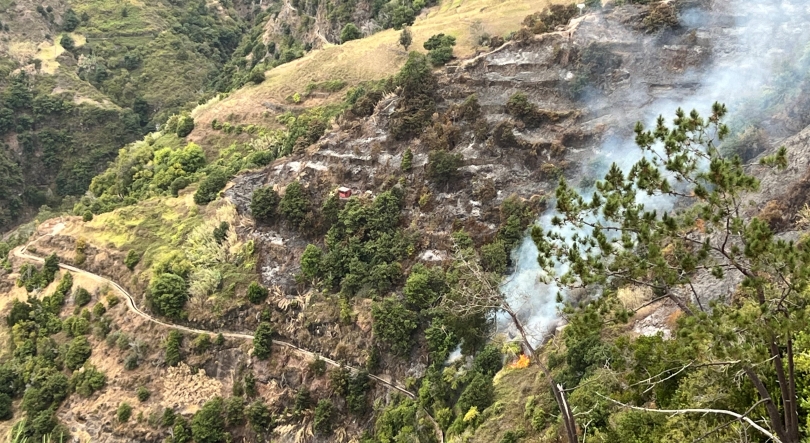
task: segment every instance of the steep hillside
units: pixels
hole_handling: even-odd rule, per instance
[[[358,441],[362,442],[691,441],[712,435],[713,441],[734,441],[740,435],[765,435],[743,418],[727,424],[719,415],[666,414],[628,409],[694,408],[773,413],[757,383],[727,375],[736,371],[766,378],[765,394],[783,387],[769,364],[795,351],[801,397],[810,349],[801,313],[782,324],[787,340],[764,326],[783,315],[741,288],[736,270],[773,255],[745,285],[780,284],[773,269],[796,269],[783,291],[803,293],[806,228],[807,90],[810,40],[801,30],[810,16],[800,1],[755,5],[747,2],[667,1],[605,5],[582,13],[573,4],[526,12],[523,2],[442,4],[412,25],[415,48],[439,31],[457,35],[456,62],[436,70],[424,53],[400,51],[394,30],[324,49],[267,72],[264,82],[218,97],[124,148],[77,203],[73,215],[52,220],[12,240],[13,251],[0,274],[0,288],[14,298],[30,292],[29,303],[4,302],[10,353],[0,372],[9,388],[0,391],[0,403],[31,437],[66,431],[83,441]],[[328,41],[349,15],[358,23],[377,24],[373,5],[348,3],[342,12],[303,3],[278,5],[274,20],[310,16]],[[687,200],[711,194],[707,201],[731,204],[733,253],[745,258],[716,270],[696,246],[723,238],[719,211],[688,212]],[[584,228],[563,216],[606,207],[597,217],[626,217],[638,237],[598,236],[603,218]],[[687,151],[717,141],[695,114],[680,114],[671,126],[655,127],[657,115],[671,116],[679,106],[700,109],[708,127],[725,119],[731,130],[717,150]],[[550,280],[539,266],[558,252],[580,281]],[[627,256],[615,261],[576,260],[621,240]],[[667,141],[630,174],[647,136]],[[516,31],[487,48],[470,38],[483,27],[492,37]],[[86,269],[72,280],[56,268],[57,261]],[[656,175],[655,156],[682,176]],[[638,200],[659,212],[634,218]],[[810,414],[803,403],[795,409],[796,423]],[[32,268],[24,253],[48,259]],[[779,433],[776,417],[759,425]],[[746,163],[724,159],[719,153],[739,154]],[[639,120],[656,131],[648,135],[634,125]],[[188,140],[176,133],[194,121]],[[788,157],[769,156],[782,143]],[[470,26],[465,17],[481,17],[482,25]],[[311,27],[294,38],[312,38]],[[710,187],[687,186],[715,179]],[[582,250],[565,249],[582,239]],[[805,306],[801,294],[789,300]],[[250,39],[268,38],[253,30]]]

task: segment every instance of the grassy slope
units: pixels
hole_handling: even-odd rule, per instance
[[[303,58],[270,70],[266,74],[266,79],[261,85],[249,85],[233,93],[226,99],[197,113],[198,125],[193,136],[198,140],[206,138],[210,132],[210,123],[214,118],[223,121],[230,115],[236,116],[236,120],[245,123],[259,123],[267,108],[264,103],[284,103],[286,98],[296,92],[302,93],[308,83],[332,80],[344,80],[350,87],[364,81],[381,79],[396,73],[407,59],[407,53],[398,43],[400,32],[390,29],[359,40],[352,41],[342,45],[330,45],[321,50],[311,52]],[[472,57],[481,48],[477,46],[477,39],[482,30],[488,34],[504,36],[519,29],[524,17],[553,3],[569,3],[569,0],[542,0],[538,1],[520,0],[444,0],[440,5],[429,9],[418,18],[411,29],[414,37],[411,49],[425,52],[422,45],[430,36],[440,33],[452,34],[458,38],[454,53],[458,58]],[[305,102],[304,105],[316,105],[343,99],[342,91],[324,99]]]
[[[62,234],[85,239],[92,245],[123,251],[134,250],[141,254],[141,260],[136,271],[139,280],[145,283],[151,275],[150,269],[156,262],[176,260],[178,256],[191,262],[193,270],[217,271],[221,276],[221,285],[205,296],[193,297],[187,307],[191,318],[207,318],[240,303],[237,295],[251,281],[256,279],[254,260],[244,255],[253,246],[237,239],[235,227],[241,224],[234,206],[224,199],[219,199],[206,206],[199,206],[193,202],[194,187],[190,187],[175,198],[150,198],[135,205],[123,207],[111,212],[98,215],[90,222],[82,222],[78,217],[70,218]],[[221,249],[214,245],[211,233],[222,222],[227,222],[230,226],[228,238]]]

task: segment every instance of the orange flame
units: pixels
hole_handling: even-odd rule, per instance
[[[515,369],[520,369],[527,368],[530,364],[530,360],[525,354],[521,354],[517,361],[511,364],[511,367]]]

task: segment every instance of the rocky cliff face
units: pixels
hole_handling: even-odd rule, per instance
[[[479,242],[489,241],[497,230],[499,205],[511,194],[533,202],[538,213],[562,176],[585,189],[614,162],[624,167],[637,157],[632,130],[638,120],[650,125],[659,114],[670,118],[676,108],[707,110],[714,100],[729,103],[732,128],[742,133],[754,131],[758,136],[738,135],[727,145],[748,160],[773,147],[779,139],[803,127],[808,103],[802,92],[807,84],[802,55],[808,39],[800,24],[808,18],[807,7],[797,2],[782,2],[794,15],[790,16],[742,2],[683,1],[650,6],[606,4],[604,10],[573,19],[569,26],[538,36],[524,30],[503,46],[447,68],[440,73],[437,106],[430,128],[418,138],[402,141],[394,139],[388,131],[392,114],[400,98],[396,93],[382,99],[369,119],[339,119],[338,126],[304,152],[279,160],[265,169],[240,176],[227,194],[244,214],[249,212],[249,198],[256,187],[271,185],[280,190],[293,180],[301,180],[317,200],[339,185],[372,196],[402,176],[407,190],[406,223],[419,233],[420,245],[412,260],[442,260],[450,255],[449,233],[463,226]],[[292,290],[301,254],[308,241],[317,242],[283,226],[259,226],[251,233],[264,250],[264,282]],[[426,164],[439,130],[452,127],[456,132],[450,148],[464,157],[463,176],[454,184],[436,187],[426,179]],[[536,119],[517,116],[506,108],[511,96],[520,91],[537,110]],[[481,118],[471,122],[458,115],[466,98],[476,95]],[[414,153],[412,173],[402,174],[398,169],[406,148]],[[516,256],[518,274],[535,261],[529,249]],[[521,315],[529,319],[539,307],[530,305]],[[538,298],[554,304],[551,295],[536,294]],[[763,99],[763,91],[775,91],[777,96]],[[527,283],[537,290],[530,277]],[[790,204],[794,214],[798,204]]]

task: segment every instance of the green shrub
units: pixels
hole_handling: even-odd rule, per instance
[[[463,165],[463,156],[457,153],[453,153],[443,150],[430,151],[427,170],[428,178],[438,185],[447,185],[453,181],[460,178],[459,168]]]
[[[71,390],[86,398],[91,396],[95,392],[101,390],[106,384],[106,376],[101,372],[97,370],[94,366],[88,365],[81,371],[75,371],[70,381]]]
[[[403,289],[406,301],[410,309],[417,311],[429,308],[436,302],[449,290],[445,280],[444,272],[439,267],[432,267],[428,268],[421,264],[416,264],[412,269]]]
[[[245,394],[249,397],[255,397],[258,392],[256,386],[256,380],[253,372],[247,372],[244,377],[244,384]]]
[[[223,221],[213,230],[213,236],[217,244],[222,244],[223,241],[227,239],[228,231],[230,227],[230,223]]]
[[[139,253],[134,250],[129,250],[126,255],[124,263],[129,270],[133,271],[135,267],[140,262],[141,256]]]
[[[506,244],[501,240],[497,240],[489,244],[482,246],[480,254],[481,266],[487,271],[501,274],[506,271],[509,259]]]
[[[73,370],[79,369],[90,356],[92,351],[92,349],[89,342],[85,336],[77,336],[70,343],[67,351],[65,355],[65,364],[68,369]]]
[[[431,117],[437,108],[433,96],[437,86],[437,82],[429,64],[426,56],[417,52],[411,52],[407,61],[396,77],[395,83],[402,88],[399,104],[392,115],[389,123],[391,134],[397,139],[405,139],[420,134],[429,123]]]
[[[431,36],[423,45],[426,50],[428,50],[428,58],[433,66],[441,66],[450,61],[453,57],[453,47],[456,43],[455,37],[443,34],[436,34],[438,35]]]
[[[219,193],[227,184],[230,179],[230,176],[220,169],[214,169],[203,179],[194,195],[194,202],[199,205],[204,205],[216,199]]]
[[[284,196],[282,197],[278,207],[280,213],[284,215],[291,224],[299,228],[303,227],[306,220],[306,216],[310,209],[310,203],[303,187],[300,182],[296,180],[287,185]]]
[[[269,323],[262,321],[256,329],[253,341],[254,349],[254,354],[258,359],[263,360],[269,358],[272,353],[272,337],[274,333],[273,327]]]
[[[488,345],[475,356],[473,363],[473,370],[478,372],[488,377],[494,377],[495,374],[503,368],[503,357],[498,348],[493,345]]]
[[[321,272],[321,264],[323,260],[323,253],[321,249],[312,244],[308,244],[304,251],[301,260],[301,271],[302,275],[311,280],[319,276]]]
[[[92,212],[90,210],[86,210],[83,214],[83,221],[86,222],[92,221],[94,216]]]
[[[395,30],[399,30],[406,26],[410,26],[414,23],[416,12],[409,4],[400,4],[394,8],[391,14],[391,22],[392,26]]]
[[[181,360],[180,347],[182,343],[182,334],[175,330],[169,331],[169,334],[165,346],[165,361],[168,366],[176,366]]]
[[[99,302],[93,306],[93,316],[98,319],[106,313],[106,308],[103,303]]]
[[[224,410],[225,420],[227,427],[233,427],[241,425],[244,421],[245,417],[245,409],[244,400],[241,395],[230,397],[225,401]]]
[[[176,416],[175,412],[172,408],[166,407],[164,410],[161,421],[162,426],[166,427],[173,426],[175,422]]]
[[[192,349],[194,353],[200,355],[206,353],[211,347],[211,339],[209,333],[199,333],[192,343]]]
[[[264,303],[267,298],[269,293],[268,289],[258,283],[254,281],[249,284],[247,291],[247,297],[250,302],[257,305]]]
[[[124,368],[129,371],[137,369],[139,365],[139,359],[136,352],[130,352],[125,359],[124,364]]]
[[[72,8],[68,8],[65,12],[62,18],[62,29],[66,32],[72,32],[78,27],[81,22],[78,16]]]
[[[341,43],[345,43],[349,41],[358,39],[362,38],[362,34],[355,24],[351,23],[347,23],[341,31],[340,36]]]
[[[411,44],[413,40],[411,30],[407,27],[403,27],[399,37],[399,44],[407,51]]]
[[[321,376],[326,373],[327,366],[325,361],[318,356],[313,360],[313,361],[309,363],[308,367],[310,371],[316,376]]]
[[[263,68],[256,68],[251,71],[247,80],[255,84],[260,84],[265,81],[266,78],[265,73]]]
[[[11,419],[13,416],[12,402],[12,398],[8,395],[4,393],[0,393],[0,421],[5,421]]]
[[[407,148],[403,155],[401,163],[401,170],[406,172],[411,171],[413,158],[413,154],[410,148]]]
[[[391,350],[396,354],[401,355],[405,355],[409,352],[413,345],[412,335],[418,326],[416,313],[410,311],[403,306],[401,302],[392,297],[389,297],[380,302],[375,303],[372,307],[373,331],[375,336],[390,346]]]
[[[189,179],[185,176],[181,176],[174,179],[171,183],[169,189],[171,195],[175,197],[179,195],[179,192],[187,187],[190,183]]]
[[[176,132],[177,136],[182,138],[188,136],[193,130],[195,126],[194,120],[191,116],[187,115],[183,115],[178,119],[177,124]]]
[[[313,421],[313,431],[317,434],[326,436],[332,433],[332,423],[334,412],[334,408],[332,402],[327,399],[321,399],[318,403],[315,409]]]
[[[143,386],[139,386],[136,392],[137,397],[140,402],[144,402],[148,400],[150,398],[151,394],[147,388]]]
[[[247,408],[246,413],[249,422],[253,431],[260,435],[272,431],[274,427],[274,419],[269,409],[265,403],[260,400],[256,400]]]
[[[66,51],[70,52],[74,50],[75,48],[75,42],[72,37],[68,34],[63,34],[60,39],[59,43]]]
[[[302,386],[297,391],[294,403],[294,409],[293,407],[294,414],[299,414],[305,410],[309,409],[311,406],[311,397],[310,392],[307,386]]]
[[[150,282],[147,294],[147,299],[155,310],[160,314],[176,319],[183,318],[185,314],[183,308],[188,297],[186,281],[176,274],[164,272],[152,278]]]
[[[467,412],[471,407],[476,407],[481,412],[494,402],[494,387],[492,382],[492,378],[479,373],[477,373],[473,378],[469,385],[465,388],[458,400],[457,405],[461,411]]]
[[[85,306],[91,301],[92,297],[90,293],[85,289],[79,286],[75,292],[74,297],[74,301],[76,305],[81,306]]]
[[[255,219],[266,223],[270,223],[274,221],[281,198],[275,190],[271,187],[267,186],[255,190],[251,198],[251,203],[250,207],[251,213]]]
[[[117,418],[120,423],[125,423],[130,419],[132,412],[132,407],[127,403],[125,402],[120,404],[117,410]]]
[[[225,437],[224,420],[224,400],[218,396],[204,404],[202,408],[196,413],[192,419],[191,424],[192,435],[195,443],[218,443],[223,442]]]

